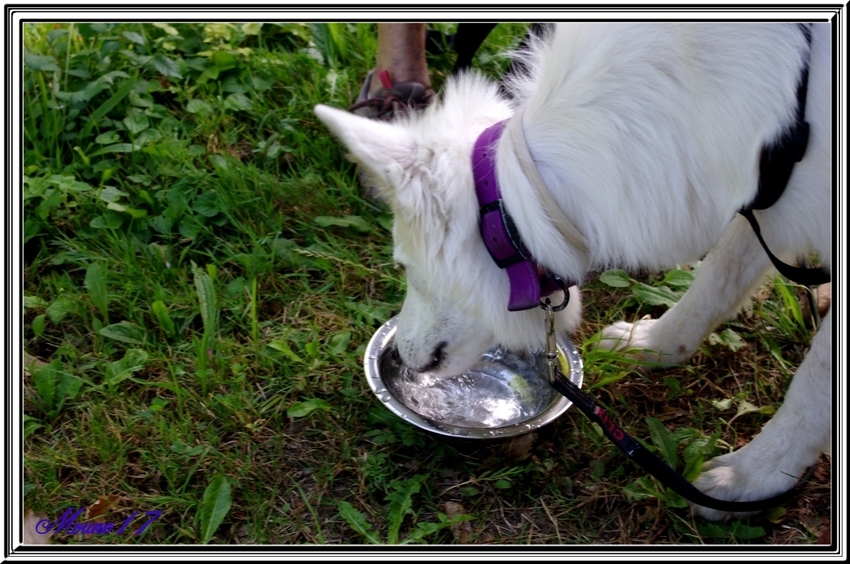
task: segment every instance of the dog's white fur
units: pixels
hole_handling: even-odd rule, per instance
[[[435,372],[449,375],[469,368],[486,348],[497,342],[509,347],[538,347],[544,344],[542,310],[508,313],[509,280],[492,262],[479,235],[470,159],[473,142],[485,128],[523,108],[523,131],[540,172],[562,211],[586,238],[590,251],[590,265],[563,243],[516,162],[509,134],[501,138],[497,154],[497,173],[505,203],[531,253],[546,267],[568,279],[581,280],[590,270],[609,266],[667,268],[705,256],[692,286],[679,303],[659,319],[617,323],[604,331],[603,347],[651,349],[654,358],[671,363],[684,362],[716,325],[734,315],[772,266],[748,225],[736,212],[756,195],[759,152],[794,122],[796,86],[809,47],[795,24],[564,24],[524,56],[532,71],[512,81],[513,103],[501,99],[495,84],[473,74],[448,82],[442,102],[418,117],[384,124],[319,105],[315,113],[344,143],[394,211],[395,260],[406,267],[408,290],[398,324],[397,341],[402,359],[413,367],[427,367],[442,344],[443,359]],[[788,489],[830,444],[831,314],[827,314],[776,415],[749,445],[708,462],[696,485],[713,496],[734,501],[764,498]],[[757,213],[764,237],[778,256],[790,261],[802,253],[816,252],[828,268],[831,255],[831,141],[830,27],[814,25],[806,113],[812,131],[806,156],[796,167],[783,197],[770,209]],[[580,309],[575,288],[569,307],[557,317],[558,329],[572,331],[579,323]],[[727,514],[698,506],[699,514],[717,520]]]

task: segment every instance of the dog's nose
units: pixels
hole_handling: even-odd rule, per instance
[[[397,366],[404,365],[402,360],[399,352],[397,348],[393,347],[391,350],[390,355],[391,361]]]
[[[420,372],[426,372],[434,370],[438,368],[443,361],[445,357],[445,348],[448,344],[445,342],[440,342],[434,350],[431,356],[431,360],[428,365],[427,365],[420,370]]]

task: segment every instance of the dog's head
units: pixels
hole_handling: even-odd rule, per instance
[[[410,367],[440,375],[457,374],[471,367],[489,347],[498,344],[516,351],[544,346],[544,313],[538,308],[520,312],[506,311],[510,290],[507,275],[497,267],[486,250],[478,229],[478,206],[471,167],[471,151],[476,138],[486,127],[510,116],[510,108],[499,97],[496,86],[470,76],[447,85],[445,103],[431,107],[419,117],[386,123],[375,121],[325,106],[316,106],[315,113],[344,144],[354,160],[360,164],[366,180],[393,211],[394,260],[406,271],[407,292],[398,323],[396,342],[401,358]],[[573,288],[569,307],[555,317],[558,329],[571,331],[578,325],[580,314],[578,292]]]

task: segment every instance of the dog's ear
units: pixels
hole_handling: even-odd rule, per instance
[[[346,147],[354,159],[362,165],[385,186],[377,186],[383,190],[398,187],[405,176],[404,170],[413,163],[417,147],[412,135],[406,130],[396,125],[373,120],[341,110],[322,105],[315,105],[314,110],[316,115]]]

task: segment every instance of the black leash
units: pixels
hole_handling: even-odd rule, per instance
[[[709,496],[692,485],[680,474],[644,447],[615,423],[604,410],[597,406],[593,398],[566,377],[560,370],[556,370],[555,378],[551,385],[581,410],[584,415],[600,426],[606,436],[630,458],[667,487],[689,501],[716,510],[731,512],[750,512],[761,511],[780,504],[796,493],[798,487],[769,498],[751,501],[726,501]]]
[[[751,501],[726,501],[709,496],[692,485],[680,474],[644,447],[614,422],[603,409],[598,406],[591,395],[583,391],[563,374],[560,365],[555,335],[554,312],[565,307],[569,299],[569,292],[565,290],[564,303],[554,308],[547,296],[539,305],[545,312],[546,354],[548,369],[548,379],[553,388],[572,402],[589,419],[600,426],[606,436],[630,458],[666,486],[684,498],[696,504],[721,511],[734,512],[750,512],[759,511],[775,506],[788,498],[795,492],[796,488],[769,498]]]

